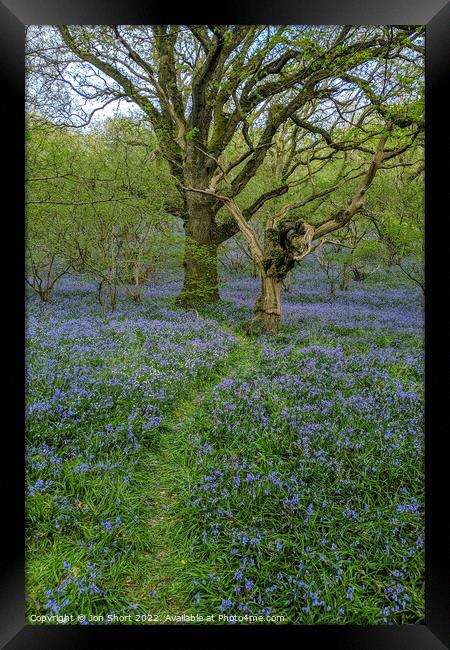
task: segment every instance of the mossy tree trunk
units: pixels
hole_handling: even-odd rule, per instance
[[[204,303],[212,303],[220,300],[219,291],[218,264],[217,252],[219,243],[215,218],[220,205],[216,198],[203,193],[195,192],[186,192],[185,196],[186,206],[186,213],[184,221],[185,235],[185,247],[183,264],[185,272],[183,290],[177,299],[178,303],[187,306],[192,306]],[[186,144],[185,177],[185,185],[203,189],[207,188],[210,181],[211,174],[208,156],[204,152],[204,143],[196,138]]]
[[[183,289],[177,300],[178,303],[186,306],[197,305],[204,303],[212,303],[219,300],[218,262],[217,258],[218,244],[214,236],[215,223],[214,219],[215,215],[206,205],[202,208],[191,212],[185,223],[185,248],[183,265],[185,272]]]

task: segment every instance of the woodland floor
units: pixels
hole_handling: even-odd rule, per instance
[[[27,303],[27,559],[27,621],[55,623],[46,616],[72,616],[75,623],[173,624],[193,614],[199,623],[235,622],[239,623],[368,624],[424,623],[423,307],[420,293],[393,271],[350,283],[349,290],[332,296],[313,259],[299,267],[293,288],[283,294],[284,312],[281,336],[249,338],[243,333],[258,292],[258,280],[234,275],[224,281],[221,304],[185,311],[174,306],[181,279],[163,280],[146,289],[140,306],[121,300],[115,313],[101,313],[93,284],[70,278],[63,280],[51,304],[43,305],[31,294]]]

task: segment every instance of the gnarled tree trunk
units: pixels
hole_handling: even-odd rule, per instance
[[[278,333],[281,320],[281,293],[283,278],[271,276],[261,275],[261,294],[256,302],[253,319],[250,324],[251,331],[259,331],[274,335]]]

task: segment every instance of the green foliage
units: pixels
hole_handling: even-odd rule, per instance
[[[108,121],[100,128],[88,134],[38,126],[30,118],[27,133],[27,276],[37,291],[40,278],[42,287],[52,286],[63,271],[84,272],[101,284],[110,288],[110,296],[115,295],[117,286],[131,287],[132,298],[139,300],[140,287],[164,266],[178,265],[181,252],[181,233],[176,220],[168,211],[168,205],[177,205],[178,198],[166,165],[158,157],[153,133],[132,120],[123,118]]]
[[[385,173],[380,177],[380,181],[375,188],[368,203],[367,213],[374,223],[384,264],[397,266],[413,282],[425,289],[424,280],[424,189],[423,174],[415,169],[412,173],[409,167],[405,166],[389,173]],[[407,158],[404,162],[409,163]]]
[[[197,127],[195,127],[190,130],[186,132],[186,138],[187,140],[191,140],[195,139],[199,132],[199,128]]]

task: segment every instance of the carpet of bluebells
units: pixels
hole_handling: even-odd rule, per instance
[[[304,624],[424,623],[423,313],[420,293],[392,272],[350,284],[349,290],[331,297],[313,259],[299,267],[293,288],[284,294],[283,328],[279,337],[247,337],[243,325],[249,320],[258,289],[257,279],[230,276],[224,284],[221,303],[190,312],[178,309],[173,302],[181,284],[178,278],[147,288],[140,306],[121,301],[115,314],[104,314],[97,305],[94,286],[65,278],[50,305],[41,305],[32,295],[28,301],[27,336],[27,570],[28,614],[101,614],[151,611],[151,603],[177,601],[176,613],[227,616],[227,622],[247,623],[262,615],[265,621]],[[162,505],[163,526],[168,522],[166,579],[148,586],[157,564],[155,530],[149,523],[158,511],[158,458],[168,445],[172,451],[164,485],[173,497]]]

